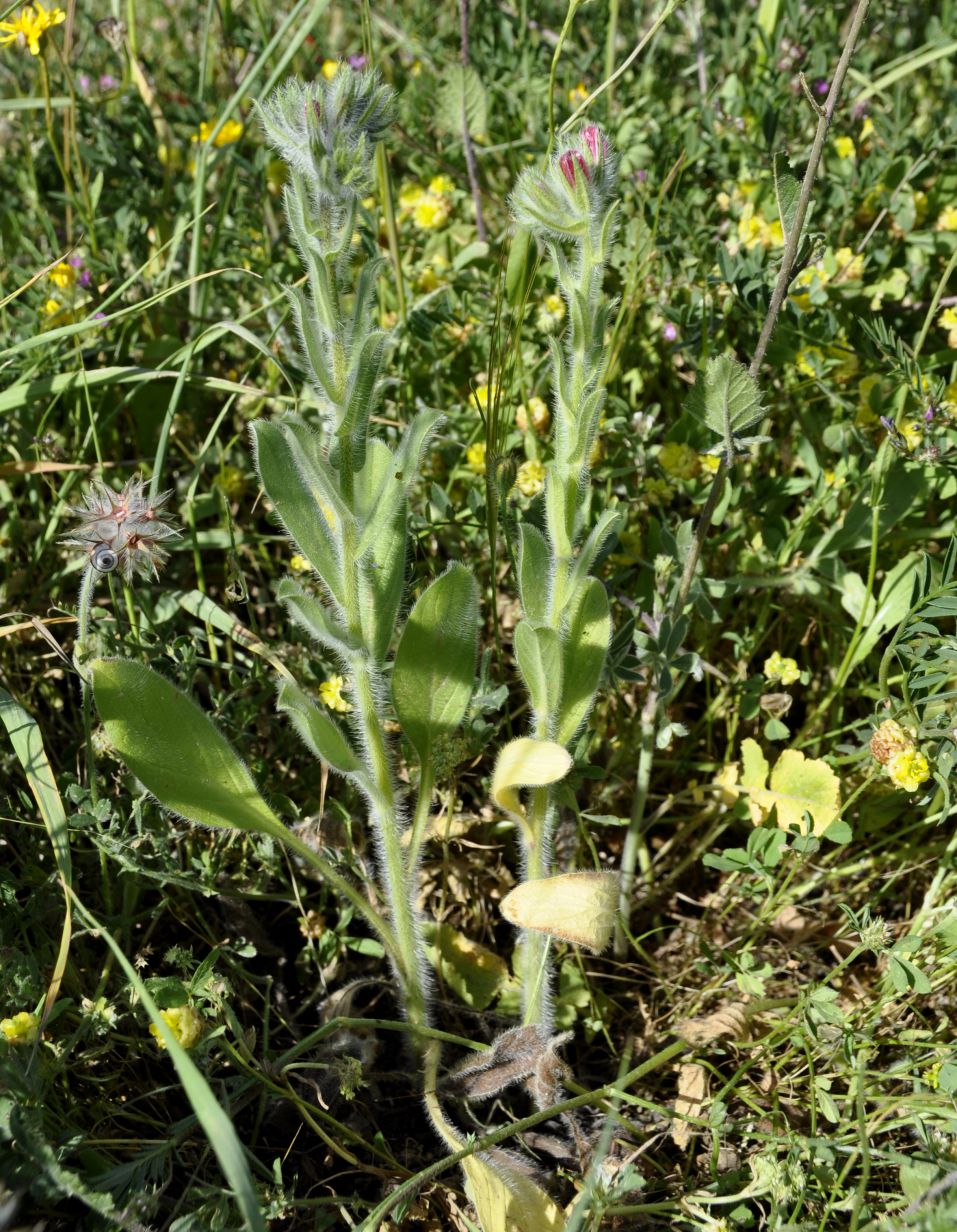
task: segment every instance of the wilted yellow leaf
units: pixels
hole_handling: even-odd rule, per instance
[[[529,1178],[507,1167],[507,1157],[495,1158],[494,1165],[477,1156],[471,1156],[461,1161],[466,1180],[466,1191],[475,1208],[478,1219],[484,1232],[561,1232],[565,1222],[564,1214],[554,1201]]]
[[[812,819],[812,834],[820,836],[837,818],[841,808],[840,781],[832,768],[821,759],[809,759],[797,749],[783,750],[771,773],[768,784],[769,764],[755,740],[747,739],[742,742],[742,758],[741,787],[747,791],[752,817],[756,824],[763,822],[775,806],[778,827],[786,830],[794,827],[805,832],[804,814],[809,813]]]
[[[600,953],[611,939],[618,905],[619,875],[613,872],[575,872],[542,879],[526,881],[514,888],[502,901],[501,910],[506,920],[520,927],[546,933]]]
[[[525,811],[519,796],[518,788],[547,786],[562,779],[571,767],[572,758],[564,747],[554,742],[525,737],[511,741],[499,753],[492,779],[491,789],[494,802],[523,826],[529,841],[534,843],[535,837],[530,831],[525,818]]]

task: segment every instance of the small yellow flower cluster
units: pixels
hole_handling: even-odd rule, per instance
[[[930,776],[930,766],[925,756],[917,748],[913,738],[894,720],[884,720],[871,736],[870,750],[875,759],[881,764],[894,785],[910,793],[915,792]]]
[[[185,1005],[159,1011],[161,1017],[174,1036],[177,1042],[186,1050],[192,1049],[200,1040],[204,1032],[204,1020],[197,1010],[191,1006]],[[165,1050],[167,1046],[156,1024],[150,1023],[149,1033],[155,1038],[159,1048]]]
[[[546,296],[538,310],[537,319],[538,328],[545,332],[554,332],[566,317],[566,306],[565,301],[559,293],[551,293]]]
[[[321,701],[331,710],[341,713],[347,713],[352,711],[353,707],[341,694],[345,684],[344,678],[340,675],[334,675],[320,684],[319,693]]]
[[[661,447],[658,457],[658,462],[664,472],[671,477],[686,481],[693,479],[698,473],[700,465],[698,455],[692,447],[684,443],[669,441]]]
[[[648,504],[654,506],[669,504],[674,496],[674,489],[665,479],[647,478],[644,483],[643,494]]]
[[[36,1],[24,7],[12,21],[0,21],[0,46],[5,47],[15,42],[20,49],[28,48],[31,55],[38,56],[40,51],[40,39],[47,30],[65,21],[65,12],[57,7],[47,10]]]
[[[840,160],[846,160],[854,158],[857,152],[856,146],[853,138],[846,136],[839,136],[833,139],[833,147],[835,152]]]
[[[477,441],[470,445],[466,451],[466,464],[469,470],[476,474],[485,474],[486,462],[487,446],[485,441]]]
[[[417,276],[415,286],[418,291],[424,294],[429,294],[437,290],[442,284],[442,273],[446,268],[449,262],[440,254],[433,254],[430,261]]]
[[[957,231],[957,205],[951,205],[944,208],[938,216],[936,223],[936,230],[941,231],[950,232]]]
[[[759,246],[766,249],[783,245],[784,241],[783,229],[779,219],[769,223],[761,212],[756,212],[753,203],[749,202],[744,207],[737,228],[738,240],[742,247],[750,251]]]
[[[860,281],[863,277],[865,258],[863,254],[857,254],[849,247],[842,247],[833,252],[828,251],[822,259],[804,268],[793,280],[790,300],[802,311],[807,311],[811,308],[812,294],[816,289],[827,287],[832,281],[837,284]]]
[[[65,262],[60,262],[50,270],[47,276],[52,283],[60,290],[66,290],[73,286],[76,278],[75,269]]]
[[[702,470],[709,474],[714,474],[718,471],[720,464],[720,458],[714,454],[699,454],[697,459]]]
[[[801,350],[796,357],[795,364],[798,371],[803,375],[810,377],[816,377],[822,374],[825,357],[821,348],[811,345]]]
[[[526,433],[530,428],[536,433],[540,435],[547,430],[550,420],[550,415],[547,405],[543,399],[537,396],[532,396],[528,403],[519,405],[516,412],[516,425],[521,432]]]
[[[0,1034],[8,1045],[19,1046],[32,1044],[37,1040],[39,1032],[39,1019],[35,1014],[23,1011],[0,1021]]]
[[[483,412],[487,412],[490,400],[494,400],[495,390],[494,384],[484,381],[476,385],[473,390],[474,401],[476,402]]]
[[[310,571],[310,565],[307,559],[300,554],[296,553],[290,558],[290,567],[294,573],[304,573]]]
[[[236,142],[242,137],[244,130],[243,124],[236,120],[230,119],[223,124],[213,141],[215,147],[220,148]],[[201,122],[197,133],[193,134],[191,138],[191,143],[205,143],[213,132],[217,124],[216,120]]]
[[[408,185],[402,189],[399,195],[400,213],[406,217],[411,217],[414,225],[421,230],[438,230],[445,226],[451,215],[454,184],[447,176],[439,175],[431,180],[427,189],[416,183]]]
[[[779,652],[775,650],[765,661],[763,667],[763,673],[766,679],[771,682],[777,681],[786,688],[798,681],[800,677],[800,670],[795,659],[781,656]]]
[[[938,326],[948,331],[948,346],[951,348],[957,348],[957,307],[950,306],[944,309],[938,318],[937,322]]]
[[[573,109],[577,109],[588,98],[589,92],[584,82],[581,81],[568,91],[568,99],[569,103]]]
[[[540,460],[530,459],[525,462],[518,468],[515,485],[524,497],[531,498],[537,496],[544,488],[546,473],[545,465]]]
[[[337,74],[341,66],[341,62],[334,59],[325,59],[322,64],[320,70],[323,77],[326,81],[331,81]]]

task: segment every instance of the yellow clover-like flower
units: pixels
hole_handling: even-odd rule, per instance
[[[442,228],[447,223],[451,213],[451,203],[446,196],[429,191],[422,194],[412,209],[412,219],[415,226],[422,230],[436,230]]]
[[[844,160],[854,158],[856,154],[856,146],[853,138],[846,136],[839,136],[834,139],[833,144],[834,149],[839,159]]]
[[[470,470],[477,474],[484,474],[486,465],[486,460],[487,446],[485,441],[477,441],[468,447],[466,454],[466,464]]]
[[[957,205],[951,205],[944,208],[938,216],[936,224],[936,230],[950,232],[957,231]]]
[[[75,271],[70,265],[65,262],[60,262],[49,271],[47,277],[57,288],[62,290],[70,288],[75,282]]]
[[[863,275],[865,258],[861,253],[856,253],[849,247],[841,247],[835,252],[834,257],[837,267],[837,277],[844,281],[860,281]]]
[[[583,81],[578,83],[568,91],[568,101],[573,108],[577,108],[588,98],[589,92]]]
[[[541,435],[549,426],[550,416],[547,405],[543,399],[537,396],[532,396],[526,404],[521,404],[516,410],[516,425],[521,432],[528,432],[530,428]]]
[[[942,311],[938,318],[937,323],[940,327],[948,331],[948,345],[952,348],[957,347],[957,308],[953,307],[948,307]]]
[[[332,59],[325,59],[321,66],[321,72],[326,81],[331,81],[336,75],[340,68],[340,61]]]
[[[671,477],[683,480],[689,480],[695,477],[699,468],[698,456],[695,450],[688,444],[673,441],[669,441],[662,446],[658,456],[658,462],[664,472]]]
[[[776,650],[765,661],[763,668],[763,675],[770,681],[779,681],[783,687],[788,687],[800,679],[800,670],[796,661],[792,658],[783,656]]]
[[[188,1005],[158,1011],[160,1016],[172,1032],[178,1043],[186,1050],[192,1049],[200,1040],[204,1032],[205,1026],[203,1018],[196,1009]],[[149,1029],[151,1035],[155,1038],[159,1048],[166,1049],[167,1045],[156,1024],[151,1023]]]
[[[304,573],[310,571],[310,565],[307,559],[299,553],[295,553],[290,560],[290,567],[294,573]]]
[[[0,1020],[0,1034],[8,1044],[15,1046],[23,1046],[31,1044],[37,1040],[39,1032],[39,1019],[34,1013],[22,1011],[12,1017]]]
[[[340,713],[349,713],[354,707],[343,697],[342,692],[345,685],[344,678],[340,675],[334,675],[320,684],[319,693],[321,701],[329,708]]]
[[[231,118],[223,124],[213,141],[213,145],[218,148],[234,143],[240,139],[244,131],[244,127],[242,123]],[[196,143],[206,143],[216,126],[216,120],[201,122],[197,133],[192,135],[191,142]]]
[[[917,748],[906,748],[892,755],[885,766],[888,776],[896,786],[910,793],[916,792],[922,783],[930,778],[930,766],[925,756]]]
[[[523,463],[518,469],[516,477],[516,486],[525,497],[531,498],[539,494],[544,488],[546,469],[543,463],[539,460],[531,459]]]
[[[665,479],[649,478],[644,481],[643,492],[644,496],[649,505],[664,505],[670,503],[674,495],[674,489]]]

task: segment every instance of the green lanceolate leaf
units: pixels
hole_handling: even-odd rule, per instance
[[[772,157],[772,170],[779,216],[786,241],[791,232],[796,214],[801,185],[790,172],[790,164],[786,153],[780,150]]]
[[[339,504],[327,490],[332,487],[331,470],[321,475],[311,459],[307,460],[300,444],[284,422],[259,420],[252,425],[255,461],[263,486],[279,517],[299,549],[320,576],[334,599],[341,605],[345,601],[341,554],[341,512],[334,507]]]
[[[358,587],[361,625],[364,639],[374,658],[380,662],[386,658],[395,631],[404,590],[407,547],[407,510],[403,501],[399,506],[390,525],[385,526],[371,548],[359,563],[359,582]]]
[[[404,731],[424,765],[431,759],[431,750],[436,740],[454,731],[464,716],[472,693],[478,640],[478,591],[476,581],[464,566],[452,563],[447,572],[430,585],[415,605],[404,628],[395,657],[392,684],[395,707]]]
[[[703,372],[699,372],[697,381],[688,398],[686,407],[689,412],[708,426],[722,440],[724,460],[728,466],[732,465],[736,456],[746,452],[749,446],[767,439],[762,437],[745,437],[740,435],[761,421],[765,413],[758,384],[745,367],[730,356],[726,355],[711,358]]]
[[[611,536],[617,533],[623,521],[622,513],[610,508],[602,513],[583,545],[576,560],[569,581],[569,593],[574,595],[591,571],[597,559]]]
[[[519,527],[518,572],[518,587],[524,613],[532,623],[543,622],[546,618],[548,599],[550,560],[548,545],[543,535],[534,526],[522,522]]]
[[[343,775],[359,773],[363,766],[337,723],[315,705],[298,685],[291,682],[282,682],[277,697],[277,708],[288,716],[302,739],[313,754]]]
[[[157,672],[142,664],[130,660],[99,659],[91,667],[94,699],[109,740],[130,771],[166,808],[196,823],[268,834],[285,840],[287,829],[262,799],[248,770],[213,722],[193,701]]]
[[[608,600],[604,587],[598,579],[592,578],[587,580],[573,608],[563,644],[563,691],[555,739],[562,744],[567,744],[587,717],[600,681],[611,637],[611,621]]]
[[[290,578],[284,578],[277,588],[277,596],[284,604],[294,622],[317,641],[322,646],[347,661],[360,646],[332,611],[316,596],[310,594]]]
[[[341,421],[335,432],[341,443],[350,445],[352,453],[352,469],[361,469],[365,462],[368,421],[375,401],[377,385],[385,353],[386,335],[380,331],[375,331],[365,339],[351,369],[348,397]]]
[[[555,630],[545,626],[536,627],[527,621],[522,621],[515,627],[513,643],[517,661],[536,716],[551,716],[557,707],[561,696],[562,680],[562,649],[560,639]]]
[[[426,443],[443,418],[440,412],[429,410],[418,412],[406,429],[393,458],[391,466],[383,478],[374,506],[363,524],[359,540],[357,556],[362,558],[394,524],[399,510],[406,498],[407,493],[419,472],[419,465]]]

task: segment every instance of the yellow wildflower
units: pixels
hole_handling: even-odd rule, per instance
[[[543,463],[538,460],[527,460],[518,469],[516,477],[516,486],[525,497],[531,498],[538,495],[544,488],[546,469]]]
[[[446,195],[451,194],[454,190],[455,185],[451,178],[444,174],[440,174],[430,180],[429,187],[429,192],[439,195]]]
[[[299,573],[308,572],[311,568],[307,559],[300,554],[296,553],[290,558],[290,567],[294,573]]]
[[[750,202],[745,208],[738,223],[737,232],[739,241],[743,247],[750,250],[761,244],[764,221],[760,215],[756,215],[753,206]]]
[[[220,148],[238,141],[243,134],[244,130],[243,124],[236,120],[230,119],[223,124],[213,141],[215,147]],[[193,143],[206,143],[216,127],[217,121],[201,121],[197,134],[192,135],[191,139]]]
[[[340,713],[349,713],[354,707],[341,695],[345,684],[344,678],[340,675],[334,675],[322,682],[319,687],[320,700],[330,709]]]
[[[936,230],[950,232],[957,231],[957,205],[951,205],[944,208],[938,216],[936,224]]]
[[[33,1043],[37,1040],[39,1032],[39,1019],[35,1014],[22,1011],[12,1017],[0,1020],[0,1034],[9,1045],[28,1045]]]
[[[475,400],[483,412],[487,410],[489,405],[490,400],[494,398],[494,385],[484,382],[479,384],[474,388],[473,395]]]
[[[204,1020],[197,1010],[188,1005],[158,1011],[161,1017],[181,1047],[187,1050],[192,1049],[200,1040],[204,1032]],[[156,1024],[150,1023],[149,1032],[156,1040],[159,1047],[164,1050],[167,1046]]]
[[[161,166],[168,168],[172,171],[177,171],[182,170],[184,163],[184,157],[182,149],[176,145],[169,146],[164,143],[160,143],[157,148],[157,158]]]
[[[930,776],[930,766],[925,756],[915,748],[908,748],[893,754],[885,765],[888,776],[896,786],[908,792],[915,792]]]
[[[447,197],[430,191],[422,194],[412,209],[412,218],[415,226],[423,230],[438,230],[446,224],[451,214],[451,204]]]
[[[777,650],[764,661],[763,674],[768,681],[778,681],[786,688],[800,679],[800,670],[795,659],[788,657],[783,657]]]
[[[688,444],[671,441],[662,446],[658,456],[658,462],[661,467],[669,476],[683,480],[690,480],[697,474],[699,465],[696,451]]]
[[[425,294],[433,292],[441,285],[440,280],[436,271],[432,265],[427,265],[418,276],[415,282],[415,286],[417,290]]]
[[[858,281],[862,278],[865,258],[863,254],[855,254],[850,247],[842,247],[835,252],[834,257],[837,267],[836,278],[841,280]]]
[[[568,91],[568,100],[572,108],[577,108],[588,98],[589,92],[583,81],[578,83]]]
[[[809,346],[798,353],[795,361],[797,369],[801,374],[811,377],[820,375],[824,357],[822,350],[815,346]]]
[[[541,435],[549,426],[550,416],[547,405],[541,397],[533,396],[527,404],[521,404],[516,410],[516,425],[521,432],[527,432],[530,428]]]
[[[75,271],[70,265],[65,262],[60,262],[50,270],[47,276],[52,283],[58,288],[62,290],[67,289],[73,285],[75,281]]]
[[[466,464],[470,470],[477,474],[485,474],[487,446],[485,441],[477,441],[468,447],[466,454]]]
[[[21,49],[26,47],[33,56],[39,55],[39,39],[49,29],[65,20],[65,12],[57,7],[47,10],[37,1],[21,9],[14,21],[0,21],[0,46],[5,47],[15,42]]]
[[[566,311],[566,307],[564,299],[559,293],[551,293],[545,297],[544,304],[545,310],[552,316],[559,320],[564,318]]]
[[[953,307],[948,307],[942,312],[938,318],[937,324],[942,328],[948,330],[948,346],[952,348],[957,348],[957,308]]]
[[[923,433],[922,426],[914,422],[904,422],[899,427],[900,434],[904,439],[909,449],[913,451],[919,448],[923,439]]]
[[[408,213],[412,211],[425,194],[425,190],[417,183],[413,182],[402,187],[398,195],[398,203],[401,211]]]
[[[340,67],[340,61],[331,59],[325,59],[321,66],[321,70],[322,75],[327,81],[331,81],[336,75]]]
[[[701,469],[710,474],[716,473],[720,465],[720,458],[714,454],[698,454],[698,462]]]
[[[41,310],[45,316],[51,317],[57,314],[61,309],[62,305],[55,298],[49,298],[42,306]]]
[[[869,116],[864,118],[859,135],[859,140],[862,144],[868,140],[875,133],[875,127],[871,118]]]
[[[854,140],[848,136],[839,136],[834,139],[833,144],[834,149],[839,159],[844,160],[854,158],[856,154],[856,148]]]

